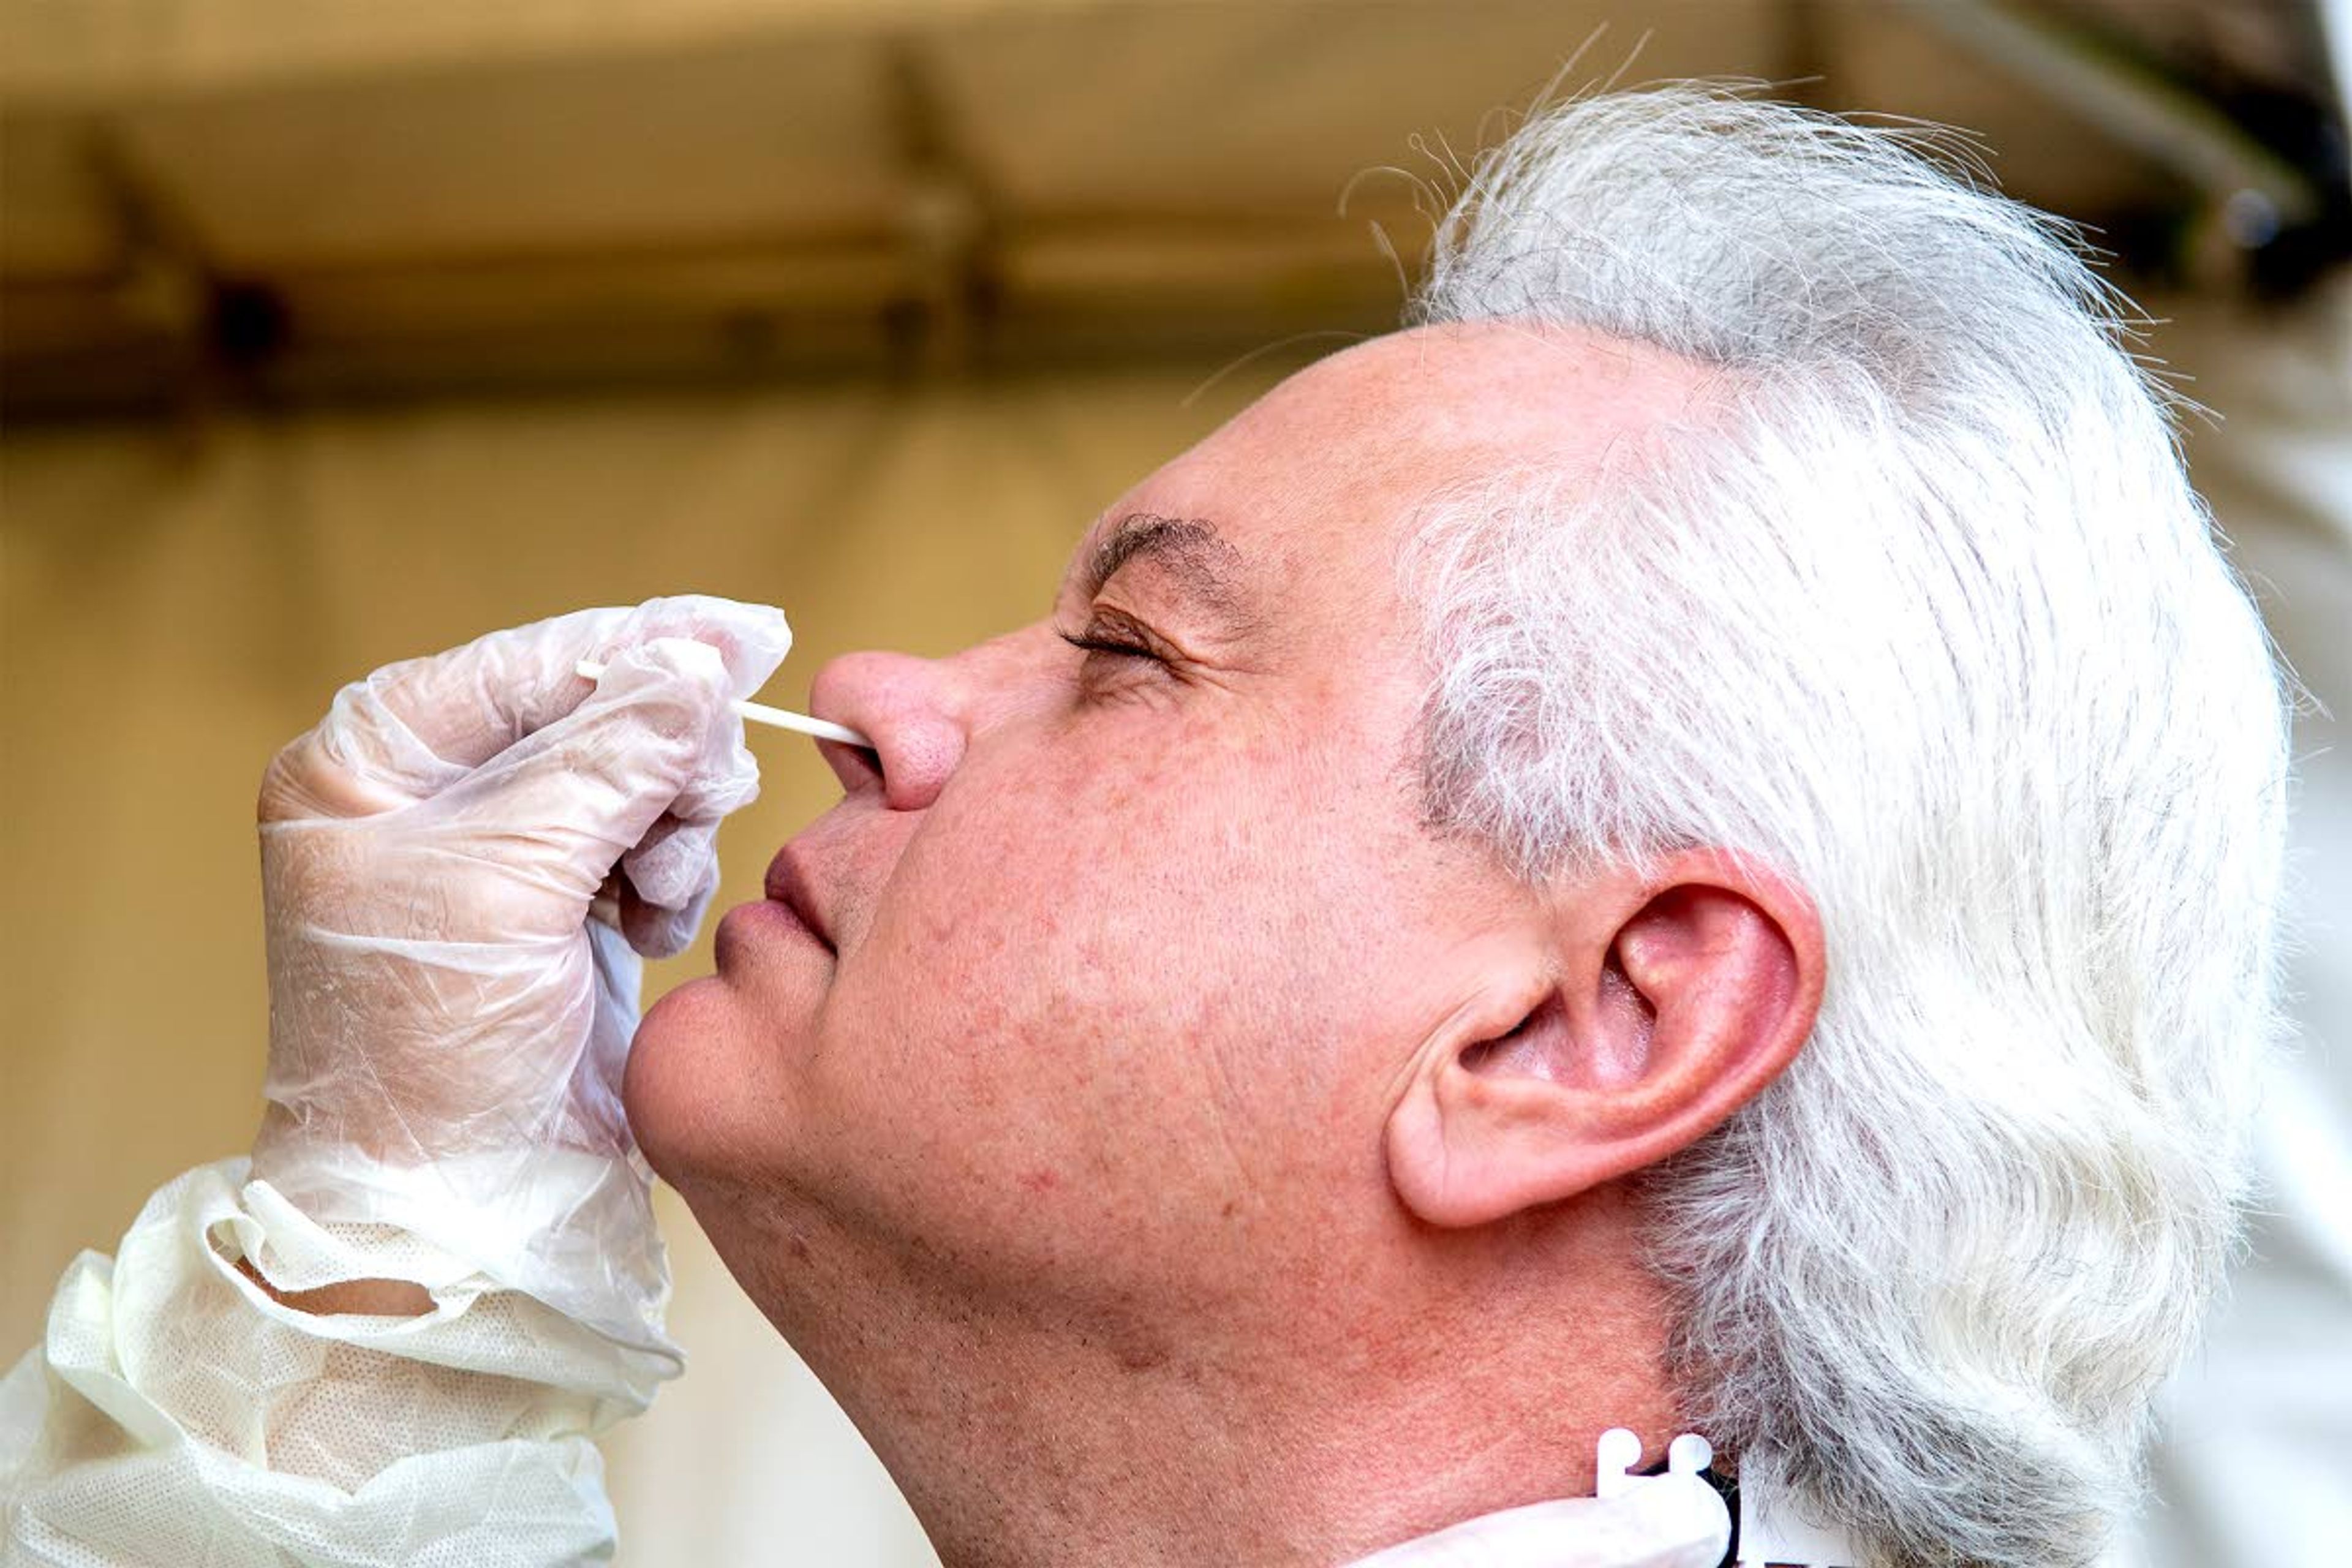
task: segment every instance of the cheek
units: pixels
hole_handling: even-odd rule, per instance
[[[1053,788],[990,789],[985,773],[965,776],[908,843],[827,1006],[827,1037],[814,1064],[837,1125],[860,1127],[887,1141],[900,1202],[1029,1210],[1039,1203],[1091,1204],[1108,1224],[1151,1224],[1153,1207],[1222,1206],[1307,1148],[1321,1158],[1339,1152],[1316,1127],[1342,1111],[1340,1044],[1367,1037],[1365,963],[1380,961],[1355,889],[1381,867],[1350,829],[1361,817],[1329,800],[1297,758],[1195,745],[1179,762],[1122,755],[1097,770],[1064,770]]]
[[[860,1076],[900,1076],[926,1098],[947,1102],[960,1118],[1001,1109],[1000,1100],[1044,1096],[1058,1101],[1115,1088],[1114,1071],[1133,1068],[1131,1043],[1161,1033],[1175,1003],[1199,990],[1202,929],[1234,881],[1228,868],[1247,850],[1245,826],[1188,819],[1185,792],[1159,789],[1150,775],[1016,794],[971,788],[937,808],[899,859],[852,962],[844,965],[827,1012],[842,1045],[860,1051]]]

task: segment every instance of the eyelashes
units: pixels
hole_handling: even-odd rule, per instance
[[[1089,656],[1141,660],[1155,663],[1165,663],[1152,650],[1139,644],[1117,638],[1098,636],[1089,631],[1078,634],[1061,632],[1062,640]]]
[[[1099,606],[1093,611],[1085,627],[1079,632],[1057,631],[1063,641],[1086,654],[1089,661],[1097,657],[1112,659],[1141,661],[1167,668],[1172,664],[1171,652],[1162,641],[1145,626],[1121,612]]]

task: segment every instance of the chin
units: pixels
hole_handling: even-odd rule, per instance
[[[622,1100],[631,1130],[653,1170],[675,1187],[697,1166],[698,1155],[712,1142],[720,1107],[715,1089],[732,1080],[718,1058],[730,1034],[725,990],[715,976],[685,983],[666,994],[646,1013],[635,1035],[624,1072]]]

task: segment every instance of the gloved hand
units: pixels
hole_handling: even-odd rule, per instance
[[[1727,1509],[1717,1492],[1695,1476],[1665,1475],[1643,1480],[1617,1497],[1558,1500],[1487,1515],[1360,1560],[1349,1568],[1717,1568],[1728,1547],[1731,1526]]]
[[[621,1073],[636,1017],[640,957],[672,955],[688,942],[718,882],[714,840],[719,819],[756,796],[758,776],[730,702],[756,691],[786,653],[791,635],[779,611],[716,598],[683,597],[575,614],[488,637],[442,656],[393,665],[341,690],[324,721],[269,764],[259,799],[271,1009],[266,1114],[251,1170],[317,1221],[390,1225],[627,1345],[667,1352],[658,1317],[668,1277],[648,1205],[650,1179],[620,1105]],[[592,658],[608,668],[593,686],[573,667]]]

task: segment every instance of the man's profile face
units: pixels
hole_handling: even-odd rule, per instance
[[[645,1021],[628,1072],[628,1105],[640,1137],[771,1313],[811,1258],[950,1293],[1092,1300],[1110,1314],[1171,1293],[1230,1319],[1298,1311],[1298,1285],[1368,1255],[1371,1233],[1407,1223],[1384,1195],[1381,1129],[1412,1053],[1524,946],[1528,891],[1478,847],[1426,826],[1418,728],[1429,680],[1417,612],[1400,595],[1399,559],[1429,498],[1449,486],[1526,467],[1575,475],[1688,395],[1685,368],[1606,340],[1496,326],[1420,330],[1371,342],[1301,373],[1109,507],[1077,548],[1048,618],[940,661],[858,654],[819,677],[814,708],[874,737],[881,760],[830,748],[845,797],[786,847],[771,879],[809,924],[771,903],[734,910],[719,928],[716,975],[674,991]]]

